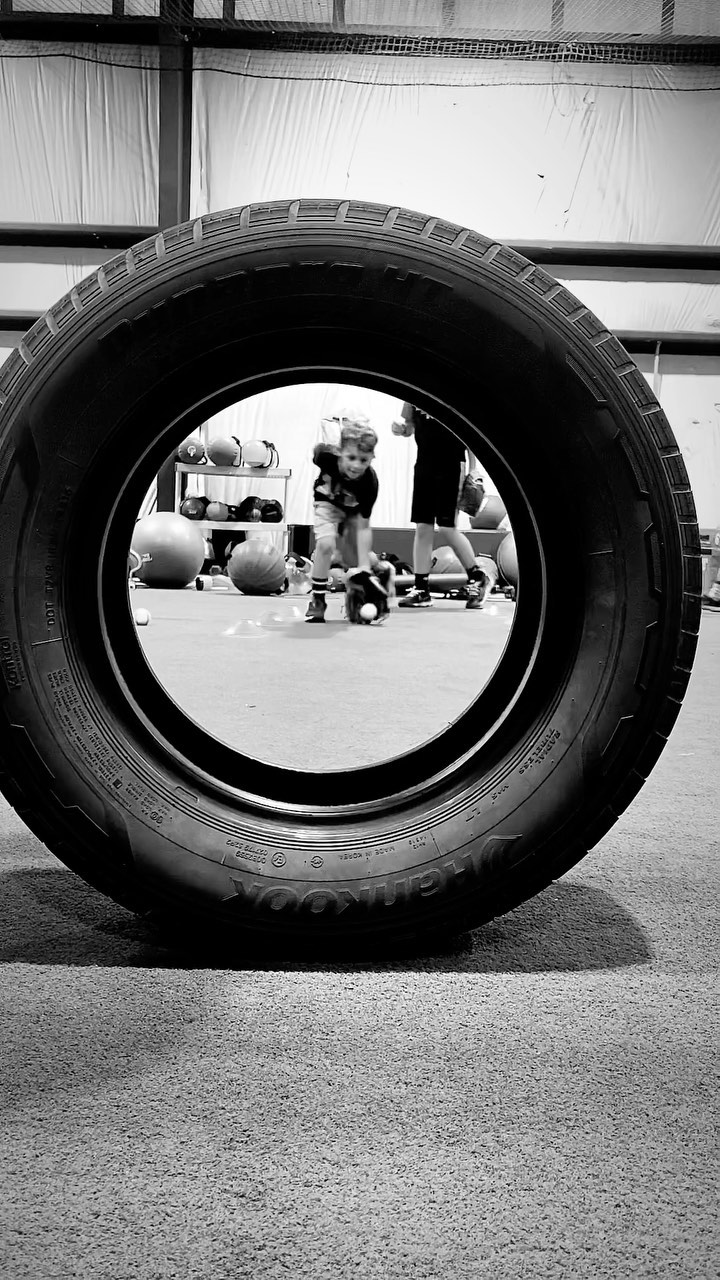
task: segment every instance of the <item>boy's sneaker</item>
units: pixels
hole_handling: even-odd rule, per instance
[[[720,611],[720,596],[715,596],[711,594],[702,594],[701,601],[702,607]]]
[[[479,577],[469,580],[465,591],[467,596],[465,609],[482,609],[490,586],[490,580],[488,576],[482,573]]]
[[[305,621],[315,623],[324,623],[326,610],[327,606],[325,601],[314,597],[310,601],[305,616]]]
[[[432,600],[429,591],[423,591],[416,587],[412,587],[408,593],[404,596],[399,598],[397,602],[399,608],[427,608],[432,607]]]

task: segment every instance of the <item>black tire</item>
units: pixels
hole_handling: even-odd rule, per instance
[[[583,857],[633,799],[663,749],[687,687],[700,621],[701,549],[686,469],[665,417],[623,346],[575,297],[518,254],[473,232],[417,213],[354,202],[307,200],[255,206],[206,216],[144,241],[85,279],[34,325],[0,374],[0,630],[1,644],[0,785],[23,819],[59,858],[116,901],[163,919],[204,921],[239,942],[406,940],[475,926],[531,896]],[[459,432],[499,483],[517,540],[522,579],[509,643],[491,681],[454,726],[410,755],[370,768],[316,777],[241,757],[186,719],[155,681],[137,642],[124,584],[130,529],[152,474],[207,415],[247,394],[302,380],[360,381],[419,404]],[[555,542],[559,522],[573,534],[561,549]]]

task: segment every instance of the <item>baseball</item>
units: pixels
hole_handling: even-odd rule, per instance
[[[139,608],[134,611],[135,622],[137,626],[148,626],[151,620],[151,616],[148,610],[143,608]]]
[[[377,617],[377,607],[371,603],[365,603],[360,610],[360,616],[364,621],[371,622]]]

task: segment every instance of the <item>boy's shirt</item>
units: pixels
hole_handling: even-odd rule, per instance
[[[378,482],[377,475],[373,467],[369,466],[363,474],[356,479],[350,479],[340,474],[338,454],[329,445],[317,444],[313,452],[313,461],[319,467],[320,472],[314,483],[313,494],[314,502],[329,502],[349,516],[359,515],[369,519],[378,494]]]

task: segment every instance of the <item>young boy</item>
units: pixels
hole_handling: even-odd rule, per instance
[[[467,574],[466,609],[481,609],[491,585],[490,577],[477,564],[474,550],[468,538],[456,526],[461,475],[467,452],[462,442],[438,421],[409,403],[404,403],[402,411],[402,420],[394,422],[391,429],[395,435],[415,436],[417,448],[412,500],[411,520],[416,526],[414,541],[414,587],[397,603],[400,608],[430,608],[432,603],[429,587],[435,526],[442,531],[442,540],[453,549]]]
[[[306,614],[306,622],[324,623],[326,608],[325,598],[332,559],[337,548],[340,552],[346,568],[355,567],[370,571],[372,561],[370,516],[378,495],[378,481],[372,462],[378,437],[364,415],[348,412],[340,417],[341,434],[339,448],[323,443],[315,445],[312,459],[320,470],[314,484],[314,527],[315,545],[312,568],[312,594]]]

